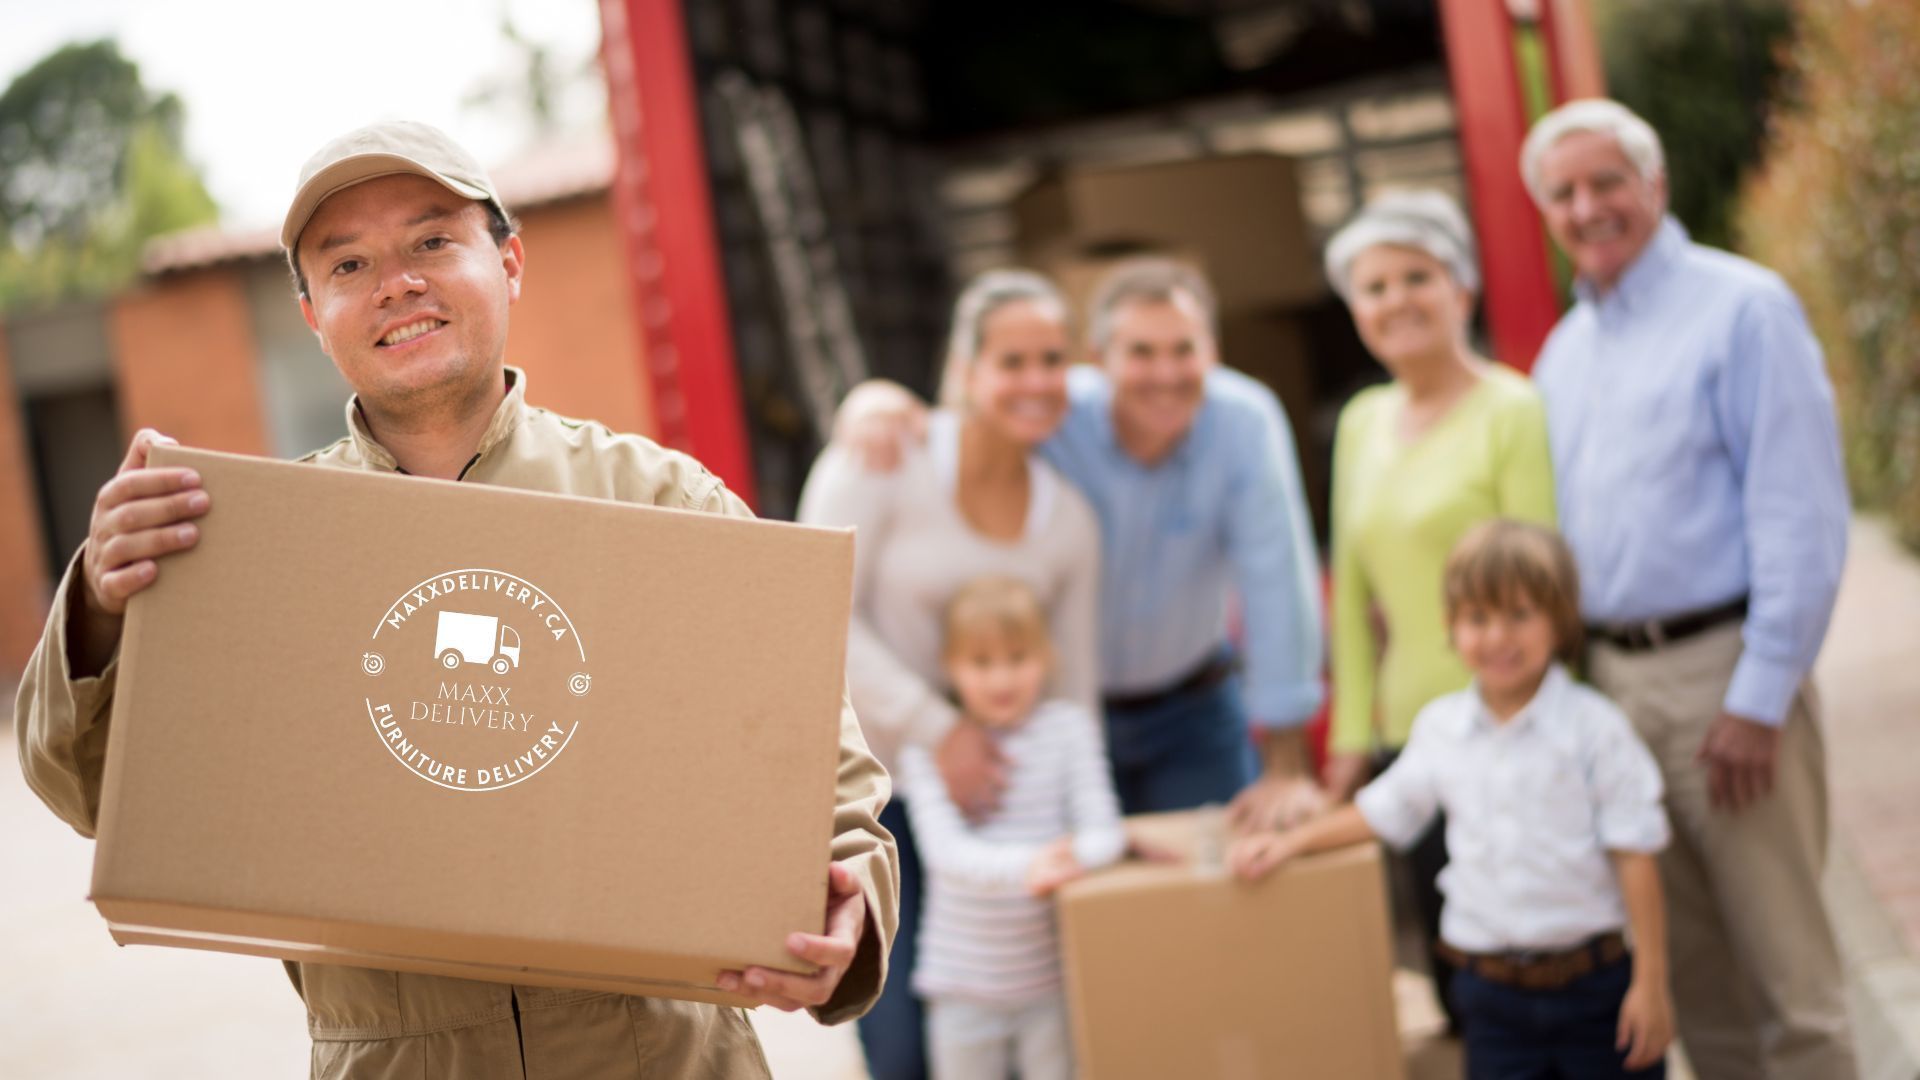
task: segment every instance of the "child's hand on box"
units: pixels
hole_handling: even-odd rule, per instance
[[[1359,808],[1350,803],[1282,832],[1255,833],[1235,840],[1227,852],[1227,866],[1237,875],[1249,881],[1260,879],[1294,857],[1378,839]]]
[[[1623,1066],[1630,1071],[1643,1069],[1659,1061],[1665,1054],[1673,1038],[1674,1028],[1670,998],[1663,981],[1658,979],[1642,979],[1636,975],[1629,988],[1621,1007],[1616,1040],[1616,1049],[1628,1052]]]
[[[1228,868],[1236,875],[1246,880],[1258,880],[1279,867],[1299,853],[1294,834],[1287,832],[1263,832],[1240,837],[1234,840],[1228,850],[1226,860]]]
[[[1188,862],[1188,857],[1178,849],[1158,842],[1150,837],[1142,838],[1129,830],[1126,851],[1127,856],[1147,862],[1169,864]]]
[[[1072,837],[1061,838],[1046,847],[1030,866],[1027,877],[1027,886],[1030,893],[1037,897],[1046,897],[1063,885],[1084,875],[1084,871],[1073,851]]]

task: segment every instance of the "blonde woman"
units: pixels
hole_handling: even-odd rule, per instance
[[[1067,413],[1068,311],[1059,293],[1045,278],[1023,271],[993,271],[972,281],[957,302],[941,386],[941,406],[929,415],[926,440],[905,446],[900,466],[886,473],[869,470],[854,451],[833,445],[817,459],[802,495],[799,518],[802,522],[856,527],[855,590],[848,658],[850,692],[871,748],[896,776],[897,751],[910,744],[930,753],[953,802],[969,815],[993,810],[1012,766],[978,725],[964,723],[948,696],[942,665],[942,612],[962,585],[984,576],[1010,577],[1028,584],[1045,607],[1058,658],[1052,693],[1099,715],[1096,613],[1101,568],[1098,523],[1087,500],[1035,452],[1058,428]],[[901,919],[882,999],[860,1024],[870,1070],[877,1080],[925,1076],[924,1026],[921,1009],[906,983],[915,965],[921,871],[903,805],[914,793],[899,790],[881,820],[901,844]]]

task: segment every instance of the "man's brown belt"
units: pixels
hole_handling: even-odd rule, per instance
[[[1141,693],[1105,695],[1102,703],[1107,710],[1133,710],[1157,705],[1175,696],[1193,693],[1212,688],[1224,681],[1238,670],[1238,658],[1225,655],[1216,655],[1174,683],[1160,689]]]
[[[1711,608],[1678,614],[1667,619],[1632,622],[1590,624],[1585,628],[1589,638],[1628,651],[1648,651],[1698,634],[1727,622],[1745,617],[1748,610],[1748,599],[1745,595]]]
[[[1628,953],[1623,934],[1610,931],[1571,949],[1549,952],[1518,952],[1495,954],[1467,953],[1440,941],[1434,948],[1440,957],[1461,970],[1471,971],[1490,982],[1534,990],[1559,989],[1584,976],[1623,959]]]

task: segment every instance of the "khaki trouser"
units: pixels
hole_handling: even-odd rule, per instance
[[[1811,682],[1797,695],[1783,731],[1772,795],[1736,814],[1711,808],[1706,770],[1694,760],[1720,707],[1743,646],[1737,621],[1652,651],[1635,653],[1596,643],[1589,658],[1592,681],[1626,711],[1662,768],[1674,838],[1660,861],[1670,922],[1672,980],[1680,1038],[1700,1080],[1853,1080],[1856,1070],[1845,1004],[1843,972],[1820,889],[1829,832],[1824,749]]]
[[[739,1008],[589,991],[518,986],[309,963],[297,968],[310,1000],[310,1080],[722,1080],[769,1080],[770,1069],[746,1013]]]

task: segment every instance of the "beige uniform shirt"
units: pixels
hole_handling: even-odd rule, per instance
[[[308,1008],[314,1078],[456,1077],[467,1080],[567,1078],[698,1078],[767,1076],[767,1067],[744,1011],[736,1008],[588,991],[540,988],[329,965],[288,963],[287,970]],[[509,392],[461,477],[462,481],[750,517],[747,507],[694,459],[633,435],[615,434],[600,424],[570,419],[525,404],[526,377],[508,368]],[[75,679],[68,667],[67,616],[81,583],[77,556],[55,594],[48,625],[25,673],[16,706],[15,729],[27,783],[51,809],[85,836],[93,835],[97,819],[117,658],[97,677]],[[868,749],[852,710],[843,707],[832,860],[847,862],[861,883],[868,915],[858,954],[831,1001],[813,1012],[824,1023],[842,1022],[864,1013],[878,996],[897,919],[897,863],[893,840],[876,820],[889,795],[889,778]],[[324,466],[394,473],[398,464],[372,437],[355,400],[346,407],[350,436],[303,459]]]

